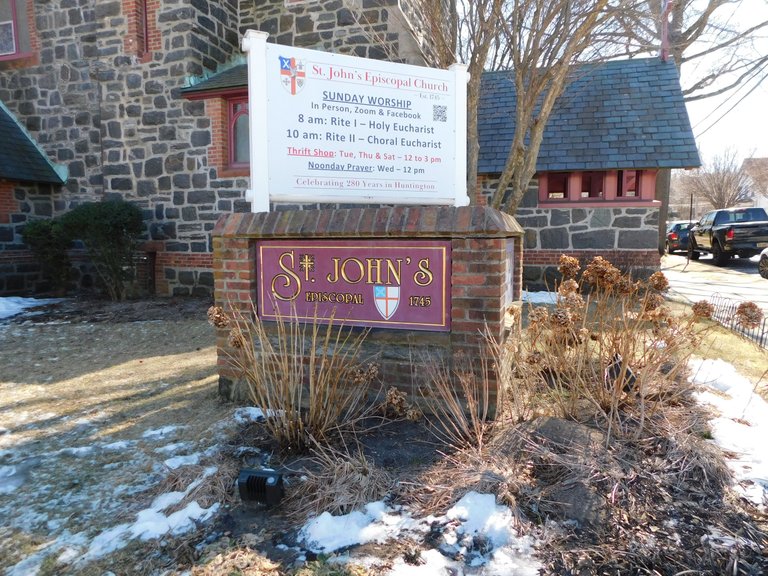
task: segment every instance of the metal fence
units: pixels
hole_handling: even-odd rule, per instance
[[[726,327],[744,336],[753,340],[763,347],[768,348],[768,317],[764,317],[760,324],[755,329],[746,329],[737,324],[736,311],[741,302],[733,300],[719,294],[714,294],[711,300],[711,302],[715,308],[713,318]]]

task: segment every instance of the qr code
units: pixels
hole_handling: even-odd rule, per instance
[[[447,105],[433,105],[433,121],[443,122],[447,121]]]

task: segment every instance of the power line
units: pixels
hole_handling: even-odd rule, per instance
[[[717,124],[745,99],[761,86],[761,82],[757,81],[753,87],[718,118],[706,128],[694,136],[698,138],[704,134]],[[713,114],[722,106],[727,103],[730,97],[724,101],[701,121],[697,125],[697,126],[708,119]],[[735,92],[734,94],[731,96],[735,96]]]

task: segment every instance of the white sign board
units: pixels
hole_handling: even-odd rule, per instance
[[[251,162],[251,188],[248,195],[254,211],[269,211],[269,201],[301,203],[327,202],[467,205],[469,201],[466,191],[466,66],[456,64],[449,71],[353,57],[267,43],[265,33],[248,31],[242,46],[248,55]]]

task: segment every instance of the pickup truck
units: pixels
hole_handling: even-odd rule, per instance
[[[715,210],[707,213],[691,228],[689,233],[688,254],[690,259],[697,260],[702,252],[712,254],[715,265],[720,266],[725,266],[732,256],[736,255],[740,258],[749,258],[759,253],[768,246],[768,215],[763,208],[753,207],[749,208],[732,208]]]

